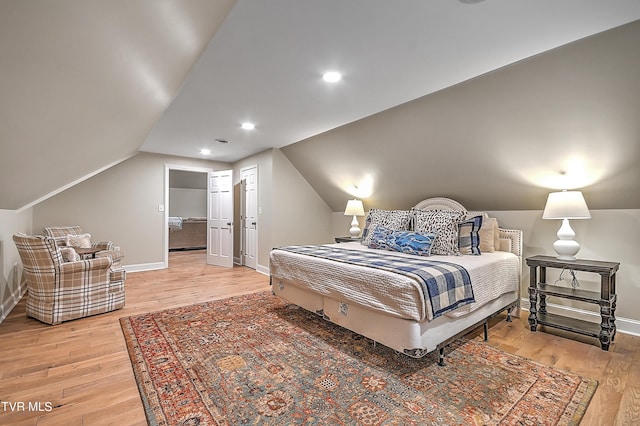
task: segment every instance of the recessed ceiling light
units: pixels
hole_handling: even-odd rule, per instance
[[[323,79],[327,82],[331,82],[331,83],[335,82],[340,81],[342,77],[340,73],[338,72],[332,71],[328,71],[330,72],[326,72],[323,76]]]
[[[251,130],[255,129],[255,124],[250,122],[245,122],[241,124],[241,127],[246,130]]]
[[[208,155],[212,153],[211,152],[209,149],[202,149],[201,148],[200,153],[204,155]]]

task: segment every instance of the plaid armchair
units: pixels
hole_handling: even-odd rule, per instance
[[[61,247],[66,245],[67,235],[81,235],[85,233],[80,226],[52,226],[44,228],[44,235],[51,237],[55,240],[57,245]],[[125,253],[111,241],[104,241],[100,242],[91,242],[92,247],[102,249],[103,251],[97,253],[95,257],[101,257],[110,256],[113,261],[113,268],[117,269],[121,268],[121,263]]]
[[[57,324],[61,322],[112,311],[123,307],[125,302],[124,284],[126,276],[124,269],[114,269],[111,257],[106,256],[93,259],[70,262],[63,261],[60,249],[53,238],[46,236],[30,236],[16,233],[13,237],[22,262],[28,290],[26,309],[27,315],[48,324]]]

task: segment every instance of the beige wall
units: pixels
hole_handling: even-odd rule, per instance
[[[332,213],[330,208],[314,190],[300,173],[277,148],[274,152],[273,207],[273,246],[278,246],[296,244],[320,244],[332,242]]]
[[[80,225],[84,231],[92,234],[92,240],[112,240],[125,251],[124,265],[134,269],[139,265],[162,265],[165,255],[163,249],[164,227],[164,213],[158,211],[158,205],[165,205],[165,165],[218,169],[231,168],[225,163],[146,153],[141,153],[33,207],[33,233],[41,233],[44,226],[57,225]]]
[[[33,233],[41,233],[44,226],[77,224],[92,235],[92,240],[112,240],[126,251],[124,265],[129,269],[142,269],[152,267],[162,267],[164,258],[163,245],[164,213],[158,211],[158,205],[166,205],[164,198],[165,166],[223,169],[234,169],[234,186],[239,185],[241,168],[258,165],[258,205],[261,211],[258,220],[258,240],[257,269],[262,272],[268,272],[269,251],[276,245],[302,243],[319,243],[330,242],[332,237],[331,212],[329,208],[278,149],[264,151],[231,165],[224,163],[145,153],[141,153],[35,206],[33,210]],[[236,217],[234,249],[237,258],[240,245],[239,217]],[[234,196],[238,201],[240,195],[237,187]],[[239,216],[239,207],[236,202],[235,215]]]
[[[12,238],[13,234],[21,232],[31,234],[32,213],[32,209],[28,209],[24,211],[6,210],[0,209],[0,322],[6,317],[11,310],[18,302],[26,290],[26,286],[22,279],[21,269],[18,267],[19,259],[18,253]]]

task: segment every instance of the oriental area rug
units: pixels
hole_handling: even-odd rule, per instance
[[[120,319],[149,425],[492,425],[496,424],[577,425],[597,387],[597,382],[506,353],[478,340],[458,340],[449,346],[444,368],[437,365],[437,351],[419,359],[413,359],[324,320],[320,317],[288,303],[267,292],[263,292]]]

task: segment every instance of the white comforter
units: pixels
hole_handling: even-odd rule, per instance
[[[418,321],[430,320],[433,318],[430,306],[422,291],[422,287],[412,278],[383,270],[333,261],[284,251],[273,250],[270,257],[270,269],[273,285],[278,285],[278,280],[285,280],[289,283],[294,283],[317,293],[339,300],[383,312],[391,316]],[[445,315],[455,317],[463,315],[474,310],[502,294],[518,290],[520,281],[520,261],[516,254],[498,251],[477,256],[432,256],[431,259],[456,263],[464,267],[469,272],[476,302],[461,307]],[[356,250],[372,250],[357,242],[340,243],[339,248],[346,248]],[[411,256],[405,254],[393,252],[385,252],[392,256]]]

